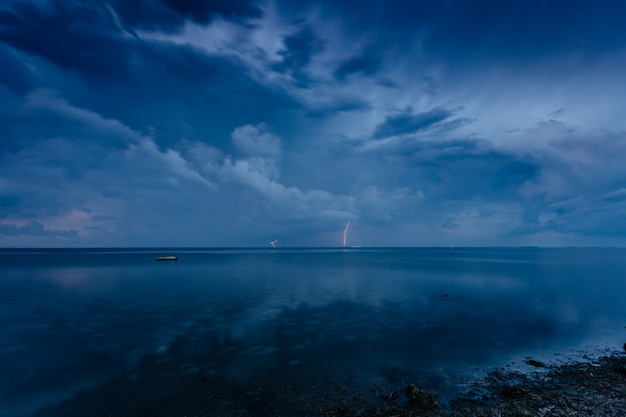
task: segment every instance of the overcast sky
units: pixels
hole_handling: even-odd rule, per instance
[[[350,0],[81,0],[0,1],[0,246],[268,246],[275,239],[277,246],[341,246],[348,221],[347,246],[626,245],[626,3],[622,1]]]

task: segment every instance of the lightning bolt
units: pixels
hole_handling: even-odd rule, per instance
[[[345,226],[345,228],[343,234],[343,247],[345,247],[346,246],[347,236],[348,229],[350,225],[350,221],[348,221],[348,222]]]
[[[270,242],[270,243],[273,248],[277,247],[275,245],[278,241],[279,240],[274,240]]]

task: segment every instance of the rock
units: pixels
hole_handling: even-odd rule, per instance
[[[542,362],[532,359],[528,358],[530,359],[525,360],[525,363],[532,366],[539,367],[545,367],[545,364]]]
[[[626,352],[626,342],[625,342],[623,347],[625,352]]]
[[[437,396],[436,392],[431,390],[427,390],[419,388],[413,384],[409,384],[406,388],[405,391],[409,404],[422,409],[429,410],[438,407]]]
[[[527,395],[527,393],[523,388],[515,386],[503,386],[500,390],[500,394],[502,398],[509,399],[518,399],[522,398]]]

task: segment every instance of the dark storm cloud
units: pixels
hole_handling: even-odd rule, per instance
[[[147,123],[158,130],[157,139],[163,143],[171,143],[179,138],[184,126],[193,126],[196,137],[209,131],[217,133],[215,137],[225,140],[233,129],[248,122],[272,121],[272,115],[285,109],[298,107],[296,101],[277,88],[261,84],[251,78],[245,65],[231,56],[210,54],[192,46],[146,40],[123,36],[106,7],[84,2],[53,2],[41,6],[30,3],[17,3],[11,11],[0,12],[0,39],[20,50],[46,59],[63,69],[75,70],[90,86],[87,90],[66,84],[62,86],[75,102],[122,121],[142,131]],[[299,71],[298,66],[305,63],[307,53],[298,50],[302,45],[298,42],[308,36],[306,30],[303,38],[297,36],[287,44],[292,48],[284,57],[289,67]],[[243,102],[248,110],[245,114],[240,111]]]
[[[42,224],[36,221],[32,221],[24,226],[18,226],[14,224],[4,224],[0,223],[0,234],[7,236],[18,236],[22,235],[33,236],[53,236],[72,237],[77,235],[76,230],[46,230]]]
[[[544,233],[551,232],[566,234],[579,233],[586,236],[605,237],[622,237],[626,232],[626,219],[621,215],[626,207],[622,206],[614,209],[604,207],[592,209],[577,210],[571,213],[562,213],[553,219],[542,222],[536,221],[532,222],[528,222],[521,226],[513,228],[500,236],[504,237],[519,237]]]
[[[537,161],[523,159],[516,155],[481,146],[472,142],[459,141],[455,143],[448,144],[447,148],[439,147],[439,154],[435,157],[430,156],[425,160],[416,155],[415,162],[428,164],[423,168],[431,180],[428,189],[437,198],[461,199],[474,198],[478,196],[492,201],[505,200],[515,198],[519,187],[527,181],[537,178],[540,174],[541,166]]]
[[[262,15],[261,9],[257,6],[256,1],[242,0],[139,0],[132,1],[120,0],[111,0],[107,2],[92,1],[91,6],[110,4],[123,25],[124,29],[133,34],[136,29],[154,31],[175,32],[181,29],[185,22],[189,21],[203,25],[209,24],[217,15],[230,20],[241,21],[251,18],[256,18]]]
[[[33,86],[34,81],[30,70],[16,55],[13,51],[1,44],[0,45],[0,67],[0,83],[13,90],[17,93],[24,93],[30,90]]]
[[[18,212],[20,207],[21,207],[22,201],[18,195],[13,190],[9,191],[2,190],[4,191],[0,195],[0,217],[6,217],[12,215],[16,212]]]
[[[48,59],[60,66],[103,76],[114,77],[128,71],[129,54],[128,49],[119,37],[119,30],[116,26],[110,13],[103,7],[96,6],[83,2],[67,1],[69,2],[53,1],[42,5],[26,2],[14,3],[11,10],[0,11],[0,39],[18,49]]]
[[[626,193],[623,186],[626,180],[626,172],[621,161],[626,150],[626,133],[601,130],[587,130],[567,125],[560,122],[550,121],[530,130],[529,134],[541,137],[547,132],[554,136],[549,140],[551,150],[535,155],[541,169],[538,176],[530,179],[519,188],[520,200],[523,209],[520,226],[511,228],[502,236],[513,237],[536,235],[549,232],[603,237],[623,235],[626,231],[626,222],[622,213],[626,208],[624,197]]]
[[[123,36],[123,30],[137,36],[136,30],[175,32],[180,30],[187,21],[205,25],[217,16],[243,23],[247,18],[261,17],[262,11],[253,1],[243,0],[226,1],[222,0],[145,0],[131,1],[119,0],[105,1],[51,0],[42,2],[18,1],[12,3],[10,8],[0,11],[0,39],[18,48],[44,57],[59,65],[106,76],[115,77],[132,71],[132,60],[137,52],[132,50],[130,41]]]
[[[429,111],[415,114],[411,108],[399,114],[387,117],[384,122],[378,125],[375,129],[372,135],[372,139],[380,139],[388,137],[417,133],[445,120],[452,116],[453,111],[441,108],[436,108]]]
[[[223,58],[213,57],[189,46],[179,46],[139,40],[122,36],[110,13],[103,7],[87,7],[87,3],[54,1],[43,8],[30,3],[17,3],[12,12],[0,12],[0,39],[21,50],[43,57],[60,66],[74,69],[87,76],[112,79],[117,82],[134,81],[146,74],[169,77],[192,81],[220,82],[232,72],[241,73],[241,69],[233,67],[233,62]]]
[[[305,24],[294,33],[283,37],[284,48],[277,53],[282,57],[282,61],[273,65],[273,69],[282,73],[287,73],[291,75],[296,79],[296,83],[301,86],[306,86],[309,78],[305,71],[315,54],[323,50],[324,43],[315,33],[310,26]]]
[[[539,243],[547,232],[569,243],[570,234],[601,236],[623,215],[626,177],[623,116],[618,111],[626,105],[622,70],[626,61],[626,30],[616,22],[623,16],[621,2],[565,2],[426,1],[315,1],[33,0],[0,5],[0,211],[5,235],[42,237],[2,242],[46,242],[44,231],[76,231],[76,244],[97,244],[103,239],[112,244],[251,244],[289,237],[301,244],[332,244],[349,219],[362,238],[384,244],[521,244]]]
[[[220,15],[227,18],[243,18],[260,17],[262,13],[261,9],[256,5],[257,1],[252,0],[165,0],[165,3],[172,9],[176,11],[182,16],[187,17],[197,23],[206,24],[210,22],[211,18],[215,15]]]
[[[387,163],[394,166],[398,176],[391,181],[396,184],[404,183],[408,186],[415,181],[419,181],[421,188],[431,201],[472,199],[478,197],[493,201],[516,199],[519,187],[528,181],[536,180],[541,173],[541,162],[527,156],[520,155],[494,147],[489,141],[473,139],[450,139],[446,140],[415,140],[404,143],[399,148],[387,150]]]
[[[477,58],[514,59],[545,56],[549,54],[573,51],[595,53],[624,47],[626,32],[623,17],[626,13],[626,3],[619,0],[608,0],[601,3],[589,0],[582,0],[569,2],[536,0],[524,1],[505,1],[489,0],[467,1],[462,0],[442,1],[394,1],[376,0],[368,2],[366,8],[361,1],[351,0],[342,1],[322,0],[314,3],[316,8],[322,6],[328,16],[340,19],[348,25],[354,33],[377,33],[394,47],[405,48],[414,43],[417,36],[423,49],[434,56],[450,59],[467,59],[472,60]],[[281,7],[295,14],[303,13],[312,5],[308,2],[292,2],[288,0],[280,0]]]
[[[362,99],[347,97],[349,98],[337,98],[327,103],[315,105],[310,105],[306,107],[306,115],[311,118],[322,118],[335,116],[338,114],[358,111],[362,111],[371,109],[371,103]]]
[[[372,76],[378,74],[382,68],[383,59],[379,50],[383,46],[375,44],[373,45],[369,45],[363,50],[361,54],[352,57],[341,63],[334,73],[335,77],[339,80],[344,80],[347,76],[358,74],[364,76]]]

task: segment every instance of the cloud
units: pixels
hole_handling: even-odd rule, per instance
[[[71,0],[67,2],[51,1],[40,4],[29,2],[15,2],[10,10],[0,10],[0,39],[18,49],[33,53],[49,59],[63,67],[88,69],[93,74],[117,73],[126,70],[125,65],[130,57],[126,55],[127,49],[123,47],[123,39],[115,35],[116,29],[111,15],[100,7]]]
[[[381,71],[383,64],[383,59],[380,52],[381,45],[367,45],[360,54],[352,57],[342,62],[334,72],[334,76],[339,80],[345,80],[348,76],[358,74],[364,76],[371,76],[375,75]]]
[[[39,236],[74,237],[78,233],[74,230],[47,230],[40,222],[32,221],[30,223],[20,226],[13,224],[6,224],[0,223],[0,234],[7,236]]]
[[[248,123],[273,122],[275,118],[284,118],[287,112],[298,109],[302,106],[279,86],[265,83],[265,77],[257,80],[242,61],[231,53],[213,53],[187,43],[177,44],[165,37],[160,39],[142,38],[125,34],[118,27],[114,17],[107,8],[80,2],[57,2],[41,3],[21,2],[12,10],[0,12],[0,40],[23,53],[43,59],[42,64],[47,74],[37,74],[56,84],[52,89],[63,89],[83,106],[95,108],[98,112],[145,133],[149,126],[157,132],[156,139],[160,144],[167,146],[177,142],[182,126],[191,127],[196,137],[213,132],[224,141],[235,127]],[[243,102],[249,111],[240,112]],[[162,11],[167,16],[171,15],[167,8]],[[148,7],[145,12],[149,15],[152,8]]]
[[[322,10],[324,15],[333,17],[349,28],[351,33],[375,35],[393,48],[402,49],[456,64],[474,62],[481,59],[520,62],[533,58],[537,59],[555,54],[566,54],[570,52],[594,55],[599,51],[613,50],[617,45],[623,46],[626,30],[619,17],[625,12],[626,6],[620,1],[611,1],[598,8],[593,1],[580,1],[565,7],[560,3],[537,0],[522,2],[494,2],[490,0],[482,0],[469,3],[462,0],[443,2],[433,1],[411,2],[389,2],[382,0],[375,0],[366,7],[356,0],[347,0],[339,3],[331,0],[293,3],[288,0],[278,0],[278,6],[298,16],[313,8]],[[528,30],[529,24],[534,29]]]
[[[519,155],[485,140],[447,140],[437,141],[430,140],[414,144],[409,155],[404,156],[400,155],[394,157],[394,161],[402,161],[408,168],[420,173],[429,185],[422,188],[431,198],[459,200],[480,197],[494,201],[512,199],[517,199],[519,188],[540,177],[542,164],[527,155]]]
[[[347,196],[335,196],[323,190],[302,191],[296,187],[287,187],[271,180],[245,160],[238,160],[234,161],[226,160],[224,168],[227,174],[257,192],[266,199],[268,205],[265,211],[271,218],[294,221],[329,220],[342,220],[354,217],[354,198]]]
[[[620,202],[626,200],[626,188],[620,188],[620,189],[606,193],[600,197],[601,199],[606,200],[612,202]]]
[[[383,225],[387,225],[398,221],[402,222],[414,216],[417,210],[419,211],[424,202],[424,194],[418,187],[406,187],[389,189],[381,188],[375,185],[367,185],[362,189],[355,191],[355,203],[359,210],[359,218],[367,218],[370,224]]]
[[[278,166],[281,155],[281,141],[279,137],[268,132],[267,127],[263,125],[254,126],[246,125],[233,130],[231,137],[235,145],[245,156],[241,159],[235,159],[227,158],[224,162],[221,171],[222,178],[236,181],[255,191],[263,198],[264,214],[267,218],[283,221],[322,221],[332,219],[342,219],[351,218],[355,216],[354,198],[346,196],[336,196],[326,191],[320,190],[314,190],[304,191],[294,186],[288,187],[278,182],[279,171]]]
[[[102,144],[115,144],[135,142],[141,139],[141,134],[131,129],[118,120],[105,118],[95,112],[74,106],[69,103],[52,90],[40,89],[26,95],[23,105],[27,112],[32,109],[37,110],[45,110],[54,118],[64,120],[62,130],[56,130],[57,135],[73,136],[82,140],[93,138]]]
[[[30,70],[26,64],[12,51],[0,43],[0,62],[2,62],[2,66],[0,66],[0,83],[13,90],[18,93],[25,93],[33,87],[34,81]]]
[[[201,175],[198,171],[194,170],[188,162],[183,158],[179,152],[169,149],[162,152],[150,138],[142,138],[139,144],[131,144],[125,154],[128,159],[133,163],[139,160],[143,163],[147,162],[158,165],[162,171],[162,174],[169,174],[173,176],[167,178],[167,182],[177,184],[176,178],[182,178],[196,182],[205,186],[210,190],[215,190],[215,185]],[[161,169],[165,167],[165,172]]]
[[[410,108],[405,111],[393,116],[389,116],[380,124],[376,127],[372,135],[372,139],[381,139],[390,137],[416,133],[427,129],[447,119],[453,115],[453,111],[440,108],[435,108],[426,112],[418,113],[414,113]]]
[[[452,230],[460,228],[460,225],[454,222],[453,218],[449,217],[448,217],[445,222],[440,226],[444,228],[444,229],[448,229]]]
[[[131,2],[120,0],[110,0],[111,7],[123,24],[124,28],[132,33],[137,29],[154,31],[175,32],[181,29],[187,20],[202,25],[207,25],[218,16],[237,22],[245,22],[249,19],[259,18],[264,14],[255,1],[243,0],[222,1],[216,0],[202,1],[180,0],[139,0]]]
[[[262,16],[262,10],[256,5],[256,1],[246,0],[235,0],[227,1],[213,0],[201,2],[190,0],[164,0],[164,3],[184,17],[201,24],[208,24],[213,16],[218,15],[228,18],[255,18]]]
[[[236,147],[245,155],[262,157],[277,158],[281,156],[281,141],[279,137],[269,132],[264,124],[255,126],[249,125],[242,126],[237,128],[232,132],[231,137]]]
[[[623,210],[622,186],[626,178],[626,169],[621,162],[621,157],[626,151],[626,132],[609,132],[605,130],[589,130],[567,125],[561,122],[552,121],[516,134],[537,139],[535,146],[524,149],[516,149],[515,152],[533,153],[539,169],[536,176],[525,181],[519,188],[523,210],[522,225],[511,229],[510,235],[516,236],[554,231],[560,233],[577,233],[589,235],[613,235],[619,231],[623,231],[625,225],[619,213]]]
[[[143,0],[136,1],[22,0],[0,6],[0,197],[1,223],[17,229],[38,221],[46,231],[76,231],[76,235],[59,237],[78,244],[255,244],[275,239],[310,244],[332,244],[349,219],[355,238],[385,244],[529,244],[547,242],[616,242],[623,223],[626,141],[626,125],[620,111],[626,104],[623,75],[626,53],[626,30],[620,21],[625,5],[611,1],[601,7],[585,0],[565,7],[538,1],[522,2],[388,2],[376,0],[368,8],[355,1],[205,1]],[[45,242],[45,236],[23,235],[12,242]]]
[[[11,181],[6,180],[0,190],[3,199],[13,203],[3,208],[3,218],[16,224],[35,221],[45,226],[45,230],[73,230],[77,239],[93,239],[96,235],[103,241],[124,230],[133,230],[134,226],[127,227],[125,217],[131,222],[142,217],[145,222],[150,216],[169,211],[173,203],[169,199],[185,195],[181,200],[189,204],[189,193],[203,195],[200,199],[209,199],[216,189],[215,185],[196,170],[194,164],[184,159],[181,152],[171,149],[161,150],[150,137],[141,135],[116,120],[108,119],[94,112],[74,106],[52,92],[37,91],[27,97],[21,108],[24,117],[29,120],[34,130],[20,133],[34,136],[28,146],[0,156],[0,162],[4,168],[0,179],[10,172],[20,172],[19,178],[11,175]],[[46,129],[52,124],[63,126],[50,135],[40,138],[41,111],[45,111],[51,123],[46,123]],[[92,231],[107,225],[108,231],[95,235]],[[15,229],[22,234],[39,229],[31,227],[27,229]],[[176,220],[170,220],[170,224],[176,224]],[[44,236],[40,233],[32,236]],[[54,229],[49,225],[57,225]]]
[[[271,67],[276,71],[289,74],[295,79],[297,86],[306,86],[308,79],[305,71],[315,54],[323,50],[324,43],[314,32],[309,25],[304,25],[295,32],[283,37],[283,42],[284,48],[277,53],[282,57],[282,61],[276,63]]]

